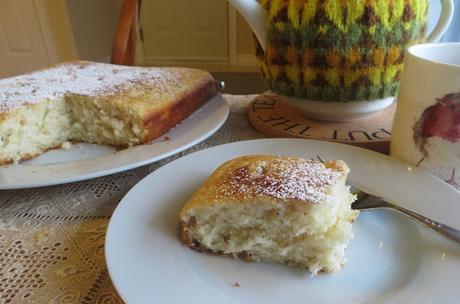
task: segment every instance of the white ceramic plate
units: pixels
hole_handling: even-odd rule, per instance
[[[99,145],[83,144],[72,145],[70,150],[59,149],[51,150],[31,160],[14,165],[0,166],[0,190],[36,187],[67,183],[99,177],[131,169],[157,161],[184,150],[202,141],[210,136],[222,126],[228,116],[229,108],[224,99],[219,95],[213,98],[197,111],[175,128],[150,143],[118,151],[111,147]]]
[[[428,173],[383,155],[350,146],[307,140],[285,139],[266,139],[241,142],[219,146],[194,153],[174,161],[152,173],[136,185],[122,200],[112,216],[107,232],[105,252],[108,269],[113,282],[121,297],[128,303],[378,303],[458,303],[460,296],[458,284],[460,269],[460,246],[442,238],[402,216],[388,211],[374,211],[362,212],[354,226],[355,237],[351,242],[347,252],[348,262],[342,271],[332,274],[321,274],[313,278],[301,271],[285,266],[262,263],[250,264],[224,257],[218,257],[195,252],[181,245],[177,235],[177,223],[179,210],[197,188],[216,167],[225,161],[242,155],[253,154],[267,154],[297,156],[306,158],[341,159],[346,161],[352,169],[349,180],[355,185],[391,200],[396,201],[401,205],[456,227],[460,229],[460,193]]]

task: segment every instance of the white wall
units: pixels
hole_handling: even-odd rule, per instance
[[[103,62],[109,62],[119,15],[123,0],[66,0],[67,7],[78,57],[79,59]]]

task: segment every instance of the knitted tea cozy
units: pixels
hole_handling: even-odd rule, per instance
[[[313,100],[332,101],[349,101],[374,100],[396,95],[403,66],[403,58],[408,46],[422,41],[425,33],[428,5],[427,0],[258,0],[268,14],[268,25],[267,48],[265,53],[257,41],[257,56],[262,64],[262,73],[272,90],[280,94]]]

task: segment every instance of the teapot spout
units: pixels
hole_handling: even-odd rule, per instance
[[[233,7],[240,13],[249,25],[259,42],[259,43],[264,51],[266,50],[267,24],[267,13],[259,3],[255,0],[228,0]]]

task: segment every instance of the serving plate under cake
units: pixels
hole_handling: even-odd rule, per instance
[[[340,272],[329,274],[320,274],[313,278],[303,271],[281,265],[248,263],[228,258],[198,253],[182,245],[177,234],[179,210],[206,178],[223,162],[239,156],[253,154],[265,154],[314,158],[319,154],[324,160],[343,159],[351,169],[349,180],[356,186],[460,229],[460,192],[426,172],[384,155],[350,146],[302,139],[265,139],[233,143],[207,149],[185,156],[162,167],[139,182],[122,200],[112,216],[107,232],[105,250],[107,265],[112,281],[122,298],[128,303],[309,303],[456,303],[460,297],[460,290],[457,282],[460,269],[460,249],[455,243],[447,241],[404,217],[390,211],[361,212],[353,228],[355,236],[347,250],[348,262]]]
[[[63,148],[51,150],[35,158],[16,164],[0,166],[0,189],[18,189],[53,185],[79,181],[98,177],[120,172],[138,167],[157,161],[184,150],[202,141],[210,136],[222,126],[228,116],[229,108],[222,96],[218,95],[214,97],[188,118],[176,127],[150,143],[120,150],[108,146],[85,144],[74,144],[67,150]]]

